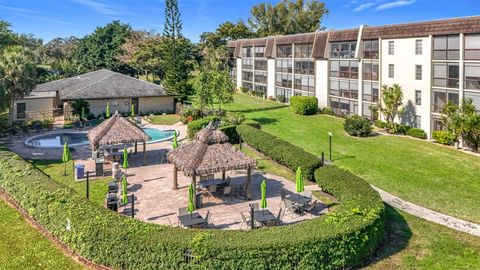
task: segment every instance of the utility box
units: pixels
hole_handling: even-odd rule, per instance
[[[83,164],[76,164],[75,167],[75,180],[79,180],[84,178],[85,170],[85,165]]]

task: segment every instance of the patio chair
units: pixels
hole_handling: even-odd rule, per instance
[[[286,209],[287,210],[292,213],[292,219],[294,216],[295,213],[296,215],[296,210],[293,205],[292,201],[291,201],[287,199],[284,200]]]
[[[217,190],[217,186],[216,185],[212,185],[208,187],[208,191],[212,194],[213,197],[213,192],[214,194]]]
[[[181,216],[186,215],[188,214],[187,207],[180,207],[182,208],[178,208],[178,215]]]
[[[223,195],[226,197],[231,197],[231,195],[232,187],[230,186],[226,186],[224,189]]]
[[[305,212],[308,212],[309,213],[311,217],[313,217],[312,213],[315,208],[316,208],[318,201],[316,200],[314,200],[312,204],[307,208],[306,207]]]
[[[265,224],[266,226],[267,227],[271,227],[280,225],[283,222],[281,221],[283,214],[283,210],[281,207],[278,213],[277,218],[278,219],[269,221]]]
[[[280,200],[280,205],[281,207],[282,203],[285,205],[286,194],[285,190],[282,189],[280,192],[281,202]]]
[[[207,213],[205,217],[206,223],[207,224],[209,224],[210,223],[211,215],[210,211],[207,211]]]
[[[254,210],[254,211],[258,211],[259,209],[259,203],[252,203],[251,205],[253,206]]]
[[[210,192],[208,188],[203,187],[201,188],[202,196],[208,199],[209,200],[213,197],[214,197],[212,193]]]
[[[247,218],[245,214],[242,212],[241,211],[242,223],[240,229],[242,229],[245,224],[247,227],[247,228],[251,226],[252,223],[250,222],[252,222],[250,218]]]

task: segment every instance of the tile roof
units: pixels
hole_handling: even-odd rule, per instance
[[[38,85],[32,91],[33,93],[38,92],[58,92],[61,100],[88,99],[121,98],[124,97],[141,97],[168,96],[165,90],[162,86],[144,81],[119,73],[104,69],[95,71],[69,78],[62,79]]]

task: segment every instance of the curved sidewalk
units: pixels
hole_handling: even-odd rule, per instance
[[[463,220],[428,209],[412,203],[406,201],[396,196],[376,187],[372,185],[372,186],[380,195],[383,201],[393,207],[399,209],[417,217],[442,225],[446,226],[453,229],[474,235],[480,237],[480,224],[478,224]]]

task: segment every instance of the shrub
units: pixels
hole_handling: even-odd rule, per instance
[[[183,107],[179,113],[181,122],[185,124],[187,124],[192,121],[201,118],[202,112],[201,110],[193,108],[189,108]]]
[[[456,138],[454,135],[447,131],[442,130],[438,130],[433,132],[432,135],[433,140],[434,140],[439,143],[446,145],[451,145],[455,143],[456,142]]]
[[[316,168],[320,167],[321,163],[320,159],[316,156],[275,136],[254,127],[247,125],[238,125],[237,130],[243,141],[244,141],[257,150],[281,164],[286,166],[295,171],[300,166],[305,178],[309,180],[313,179],[313,173]]]
[[[370,121],[360,116],[356,115],[352,115],[345,119],[344,126],[345,131],[350,135],[355,136],[365,137],[370,135],[372,128]]]
[[[226,112],[224,119],[227,124],[230,125],[238,125],[242,123],[245,119],[245,117],[243,113],[237,112]]]
[[[374,123],[375,126],[379,128],[382,128],[383,129],[387,127],[387,123],[385,121],[379,120],[375,120]]]
[[[228,136],[229,140],[229,142],[233,144],[237,144],[239,141],[239,135],[236,130],[237,125],[225,125],[227,126],[222,126],[218,128],[219,130],[223,132]]]
[[[378,194],[362,179],[331,166],[319,169],[315,174],[317,181],[324,190],[335,196],[341,201],[335,212],[310,220],[287,226],[264,228],[252,231],[240,231],[193,229],[176,228],[144,222],[121,215],[95,205],[70,189],[56,182],[13,153],[0,149],[0,187],[44,228],[74,251],[92,262],[118,269],[343,269],[352,267],[373,254],[382,239],[384,232],[384,206]],[[68,218],[72,230],[67,230],[65,225]],[[188,252],[192,259],[185,257]]]
[[[427,135],[425,131],[423,129],[417,128],[412,128],[407,131],[407,135],[415,138],[424,139],[424,140],[427,139]]]
[[[403,124],[399,124],[395,123],[396,129],[396,134],[399,134],[406,135],[407,133],[411,128],[410,126]]]
[[[283,103],[287,102],[286,101],[286,97],[283,95],[277,95],[277,101]]]
[[[290,106],[292,111],[297,114],[302,115],[309,115],[316,114],[318,110],[318,100],[316,97],[302,96],[294,96],[290,98]]]
[[[328,115],[334,115],[334,113],[333,109],[329,107],[325,107],[324,109],[323,107],[322,113]]]
[[[189,122],[187,125],[187,137],[190,139],[192,139],[198,131],[199,131],[205,127],[211,122],[216,122],[220,120],[220,117],[216,116],[209,116],[204,118],[203,118]]]

